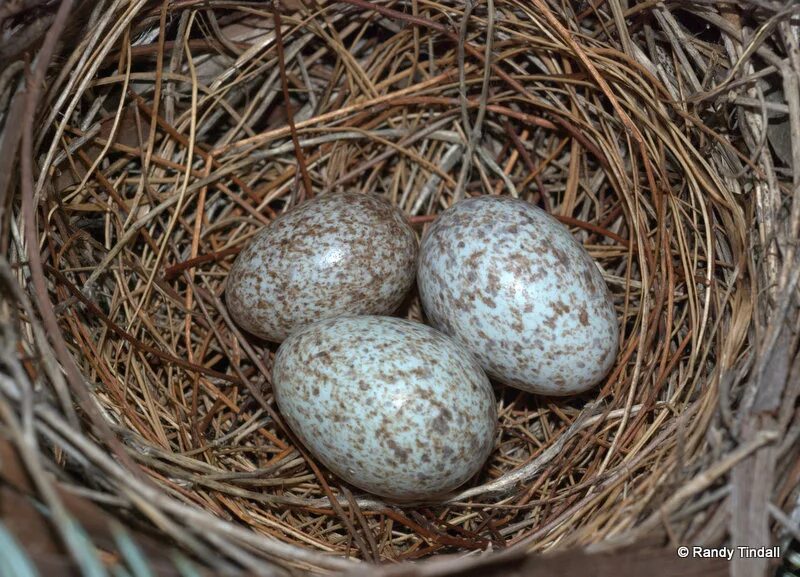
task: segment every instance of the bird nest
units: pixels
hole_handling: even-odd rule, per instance
[[[0,194],[10,189],[2,235],[8,377],[0,388],[3,427],[73,559],[83,556],[59,491],[99,504],[121,532],[158,533],[178,550],[213,570],[352,570],[360,560],[394,563],[451,554],[438,564],[422,563],[422,574],[469,566],[490,551],[552,552],[630,543],[654,536],[668,544],[733,542],[747,532],[768,540],[786,523],[800,470],[780,463],[794,455],[796,372],[794,244],[800,204],[791,197],[791,158],[800,148],[797,98],[781,92],[796,68],[797,42],[790,25],[798,10],[755,3],[745,11],[699,3],[643,3],[453,2],[285,1],[281,3],[108,1],[71,9],[68,2],[12,16],[23,29],[47,17],[38,57],[27,70],[16,64],[0,83],[5,135],[19,136],[0,163]],[[273,399],[269,374],[276,346],[245,334],[232,322],[224,304],[225,279],[237,254],[264,225],[306,198],[343,190],[383,196],[402,209],[420,235],[437,214],[463,197],[506,194],[535,203],[565,224],[596,260],[611,291],[620,326],[620,349],[614,368],[596,389],[572,398],[547,398],[496,385],[499,425],[493,453],[479,474],[445,501],[404,507],[359,492],[326,471],[290,435]],[[397,314],[425,322],[414,294]],[[131,563],[125,554],[99,563]]]

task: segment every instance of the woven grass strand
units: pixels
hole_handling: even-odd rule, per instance
[[[135,517],[210,572],[349,571],[378,558],[388,575],[414,560],[419,575],[445,575],[498,560],[571,550],[599,551],[661,537],[663,543],[757,541],[798,532],[791,522],[800,474],[798,458],[798,284],[800,280],[800,95],[796,7],[773,8],[766,2],[603,3],[407,1],[279,2],[279,34],[272,6],[234,2],[181,3],[107,0],[88,14],[70,13],[64,32],[49,27],[56,7],[30,0],[31,13],[0,6],[0,60],[12,62],[0,75],[0,258],[2,350],[0,361],[0,452],[13,447],[32,487],[0,469],[2,481],[41,500],[76,563],[110,563],[108,555],[87,555],[69,519],[96,527],[70,496],[79,491],[94,514],[121,521]],[[233,258],[261,227],[309,195],[341,190],[381,195],[401,207],[421,234],[436,215],[463,195],[508,194],[528,199],[560,219],[595,258],[613,294],[622,334],[618,363],[599,388],[577,398],[547,400],[497,386],[499,428],[494,454],[478,476],[443,502],[396,506],[352,490],[311,463],[283,424],[269,387],[273,346],[253,340],[232,325],[221,297]],[[55,50],[38,106],[26,101],[24,53],[47,33]],[[143,570],[147,535],[116,524],[116,542],[103,542],[129,570]],[[84,390],[116,440],[92,432],[90,418],[74,403]],[[37,307],[48,298],[70,360],[48,335]],[[738,559],[732,566],[736,576],[760,575],[764,563]],[[23,171],[16,169],[23,134],[34,151]],[[412,297],[398,314],[424,321],[418,301]],[[46,295],[36,293],[31,272],[41,263]],[[10,534],[1,544],[25,565]],[[81,379],[61,373],[75,363]],[[772,152],[789,149],[791,164]]]

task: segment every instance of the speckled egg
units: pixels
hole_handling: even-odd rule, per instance
[[[582,392],[597,384],[607,373],[614,362],[618,346],[618,325],[610,294],[596,263],[565,227],[545,212],[527,202],[507,197],[483,196],[461,201],[442,213],[424,235],[420,250],[418,284],[423,307],[432,325],[457,340],[473,353],[490,376],[501,382],[530,392],[558,396]]]
[[[239,255],[228,276],[226,295],[228,309],[233,319],[246,330],[265,339],[280,342],[294,329],[321,319],[348,314],[390,314],[399,307],[414,282],[418,245],[415,233],[400,210],[379,197],[352,193],[322,195],[296,207],[266,226]]]
[[[437,499],[465,482],[479,470],[492,450],[497,418],[494,394],[487,377],[471,354],[453,340],[427,326],[398,318],[371,316],[349,316],[323,320],[294,332],[277,350],[273,371],[273,388],[280,411],[299,439],[325,466],[352,485],[394,501],[406,502]]]

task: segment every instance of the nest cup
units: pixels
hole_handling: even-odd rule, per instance
[[[588,4],[566,13],[545,2],[342,3],[284,2],[275,10],[270,5],[126,2],[111,0],[71,14],[58,66],[49,67],[29,145],[35,166],[21,169],[4,242],[22,306],[21,339],[37,394],[41,463],[103,505],[103,513],[140,533],[162,532],[168,543],[212,569],[350,570],[361,560],[395,563],[456,553],[461,569],[479,561],[464,553],[513,549],[531,555],[670,533],[677,543],[721,537],[718,509],[728,493],[713,494],[732,467],[714,468],[736,445],[727,434],[752,365],[760,287],[751,228],[757,200],[747,184],[760,178],[749,159],[715,131],[716,108],[686,102],[692,88],[702,62],[712,65],[726,56],[720,30],[695,39],[689,56],[673,42],[676,32],[700,23],[702,15],[658,9],[659,19],[635,10],[620,16]],[[619,358],[604,382],[586,394],[564,399],[539,397],[497,384],[499,427],[493,453],[480,473],[445,502],[399,506],[361,493],[321,468],[288,431],[272,399],[270,369],[276,346],[245,334],[232,322],[224,307],[225,278],[236,256],[260,228],[307,197],[344,190],[379,195],[401,207],[420,234],[437,214],[461,198],[483,194],[507,194],[530,201],[563,222],[596,260],[613,295],[620,328]],[[415,294],[397,314],[424,322]],[[3,402],[22,407],[23,389],[5,389]],[[440,572],[442,565],[420,564],[420,571]],[[32,240],[40,252],[28,270]]]

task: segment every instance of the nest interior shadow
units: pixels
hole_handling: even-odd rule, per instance
[[[544,2],[439,3],[283,2],[279,10],[259,4],[167,5],[138,0],[101,4],[87,16],[92,24],[46,89],[52,99],[34,133],[36,236],[58,326],[96,406],[118,444],[114,467],[133,470],[128,479],[110,476],[107,462],[81,448],[102,441],[101,433],[65,441],[55,460],[95,490],[112,494],[198,555],[204,538],[245,564],[252,554],[286,567],[340,569],[352,566],[339,558],[397,562],[441,554],[523,547],[530,551],[551,551],[647,534],[671,515],[669,529],[680,543],[698,535],[726,493],[707,495],[697,515],[679,515],[669,496],[703,473],[711,475],[703,491],[727,470],[707,472],[722,448],[707,436],[722,394],[736,395],[732,375],[750,363],[757,294],[750,231],[754,203],[736,174],[751,161],[705,124],[705,112],[684,97],[710,83],[693,72],[702,66],[713,74],[725,55],[717,38],[693,38],[690,73],[676,74],[672,58],[657,59],[630,40],[637,27],[618,34],[589,7],[579,13],[559,13]],[[599,387],[581,396],[552,400],[496,385],[500,424],[494,451],[480,474],[445,502],[400,507],[361,493],[317,466],[287,430],[273,402],[269,374],[275,346],[245,334],[233,324],[222,303],[226,277],[234,258],[260,228],[307,197],[344,190],[381,195],[403,209],[420,234],[439,212],[466,195],[501,194],[527,199],[565,224],[599,264],[613,296],[621,333],[618,361]],[[200,523],[168,502],[203,509],[251,538],[234,546],[220,526]],[[24,261],[25,210],[14,211],[10,253]],[[424,321],[415,296],[397,314]],[[140,502],[152,487],[161,495],[149,508]],[[29,274],[20,266],[14,271],[24,286]],[[52,424],[55,438],[68,438]]]

